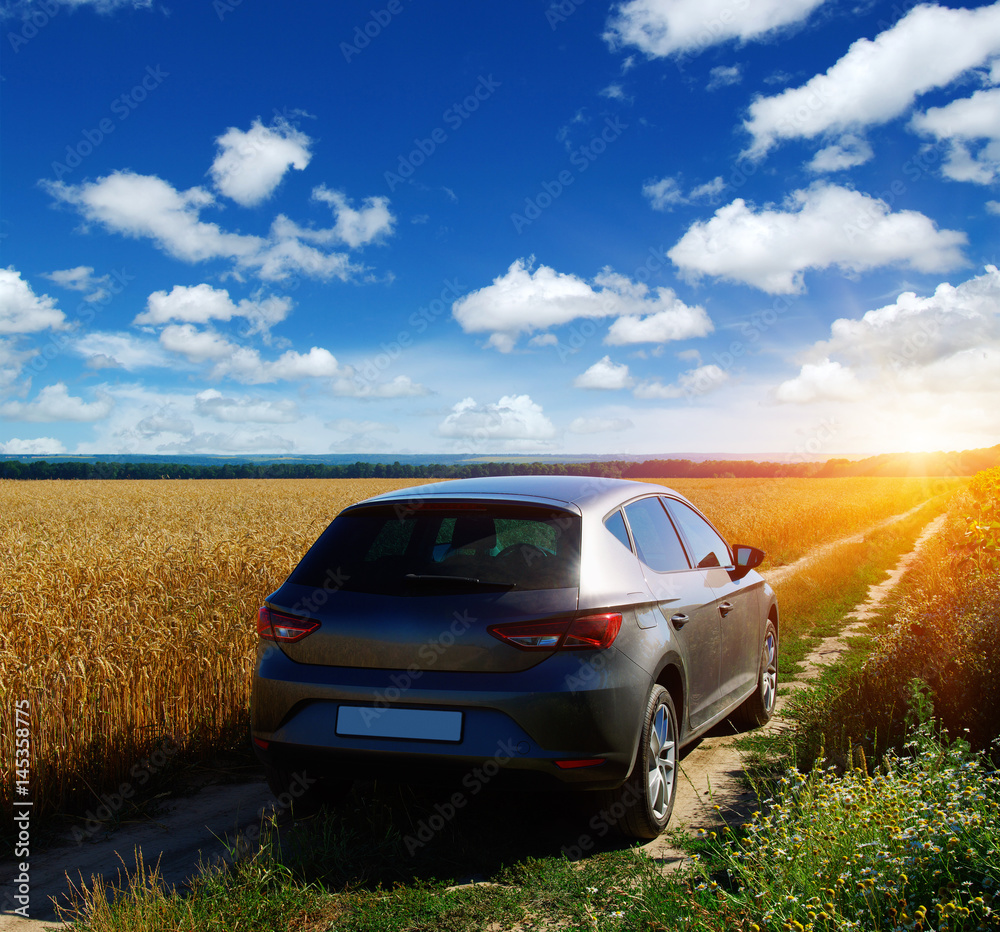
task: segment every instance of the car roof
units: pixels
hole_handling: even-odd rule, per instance
[[[485,498],[518,501],[560,506],[581,513],[583,509],[600,511],[602,515],[619,504],[643,494],[667,493],[686,501],[682,495],[666,487],[652,483],[603,477],[560,475],[527,475],[486,477],[452,480],[401,489],[374,497],[351,507],[357,507],[374,503],[425,501],[430,498],[462,499],[467,498]]]

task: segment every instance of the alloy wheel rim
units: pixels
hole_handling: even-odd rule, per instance
[[[672,720],[665,705],[659,705],[655,711],[649,739],[649,761],[647,777],[647,798],[654,817],[659,821],[665,819],[671,804],[674,788],[674,779],[676,763],[676,746]]]
[[[763,654],[763,671],[761,681],[761,695],[763,706],[766,712],[770,713],[773,708],[776,696],[777,676],[776,642],[773,632],[769,631],[765,639]]]

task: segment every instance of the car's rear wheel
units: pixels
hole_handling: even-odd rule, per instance
[[[335,807],[349,794],[354,782],[350,780],[332,780],[318,777],[306,769],[293,772],[275,765],[264,765],[266,780],[280,807],[290,809],[295,818],[314,814],[323,806]]]
[[[605,811],[615,820],[618,830],[630,837],[647,840],[656,838],[667,825],[673,808],[677,781],[678,741],[678,721],[673,701],[668,691],[661,686],[655,684],[648,698],[638,751],[630,775],[621,787],[609,793]]]
[[[754,691],[730,716],[730,721],[737,727],[743,729],[753,728],[766,724],[772,716],[774,711],[777,691],[777,676],[778,646],[776,629],[772,621],[768,620],[764,634],[757,685]]]

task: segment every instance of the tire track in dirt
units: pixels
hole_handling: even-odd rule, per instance
[[[0,932],[41,932],[52,927],[65,928],[57,920],[49,898],[58,897],[63,901],[71,883],[92,885],[92,875],[103,877],[106,882],[117,883],[136,872],[136,850],[141,849],[146,868],[159,864],[161,876],[167,884],[180,886],[195,873],[199,862],[207,863],[228,857],[227,844],[232,844],[238,830],[244,831],[260,824],[259,811],[270,812],[276,802],[265,783],[206,786],[193,796],[182,796],[166,801],[163,811],[153,820],[124,825],[108,838],[96,836],[80,844],[70,843],[32,854],[30,859],[30,920],[9,912],[14,878],[13,861],[3,860],[0,884]]]
[[[926,505],[926,501],[907,511],[893,516],[879,522],[860,532],[819,545],[811,550],[797,561],[767,571],[767,581],[772,584],[783,582],[786,578],[796,575],[813,563],[839,547],[849,544],[861,543],[869,534],[913,515]]]
[[[671,841],[671,829],[693,833],[715,830],[724,825],[742,822],[758,807],[758,800],[742,779],[743,768],[741,755],[734,745],[738,736],[727,723],[722,723],[683,757],[673,813],[666,833],[643,846],[644,850],[665,869],[676,869],[689,861],[688,855]],[[872,617],[930,538],[940,532],[947,516],[941,515],[925,526],[910,552],[902,557],[884,582],[870,586],[865,600],[845,617],[854,620],[833,637],[822,640],[805,659],[802,670],[791,680],[781,684],[774,717],[758,733],[775,733],[789,727],[780,714],[787,701],[787,688],[801,688],[819,675],[822,667],[836,662],[848,648],[848,639],[863,632]],[[768,582],[783,581],[803,571],[818,559],[842,545],[859,542],[873,531],[909,516],[923,506],[919,506],[860,533],[823,545],[792,564],[764,573]]]

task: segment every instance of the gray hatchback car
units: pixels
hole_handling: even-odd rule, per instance
[[[525,476],[448,481],[384,494],[341,511],[260,611],[251,707],[253,744],[275,793],[340,795],[356,777],[374,775],[417,783],[450,772],[472,793],[489,781],[602,792],[628,836],[652,839],[664,829],[673,807],[679,750],[727,717],[743,728],[765,723],[773,712],[777,682],[778,609],[772,588],[754,571],[765,555],[753,546],[727,544],[708,519],[681,495],[657,484],[591,477]]]

